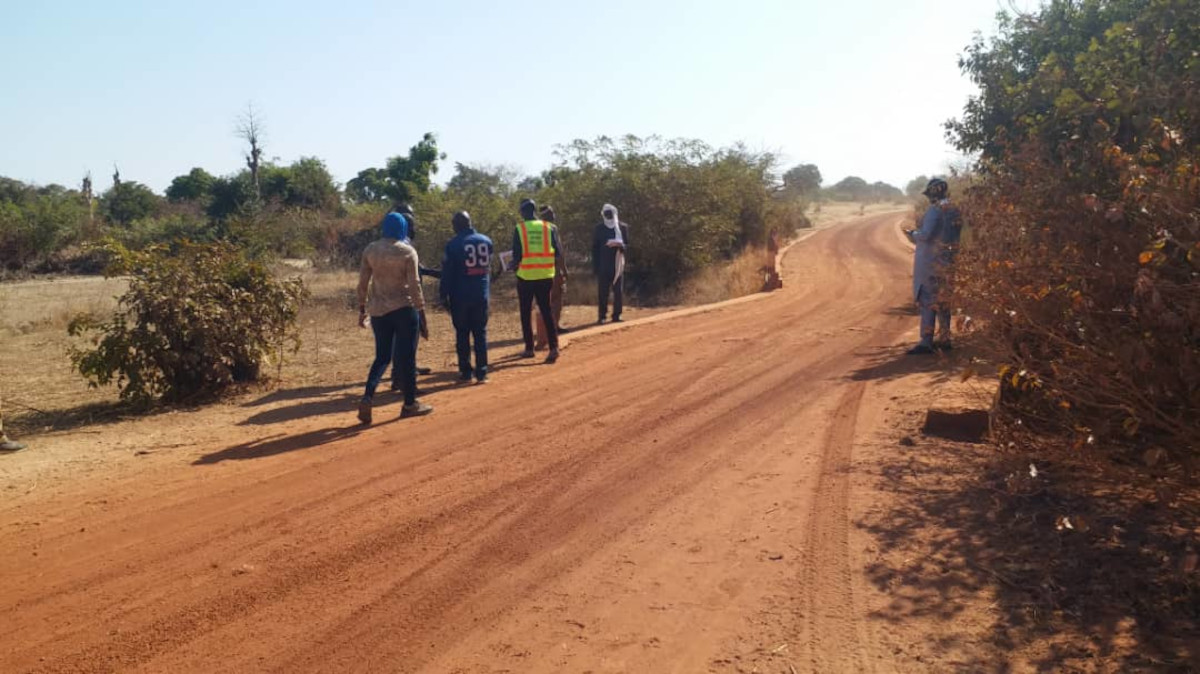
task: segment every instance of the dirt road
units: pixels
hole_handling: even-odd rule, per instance
[[[120,489],[91,481],[72,486],[69,495],[0,510],[0,671],[555,672],[840,671],[889,670],[879,624],[869,620],[852,517],[861,496],[847,472],[859,440],[881,424],[887,394],[881,382],[858,376],[875,347],[898,344],[915,332],[912,318],[896,310],[909,300],[909,254],[895,233],[895,214],[868,218],[817,233],[791,250],[784,263],[787,288],[763,299],[575,341],[557,366],[503,362],[491,385],[439,393],[432,417],[392,422],[392,406],[365,432],[351,426],[352,410],[330,427],[229,448],[164,465]]]

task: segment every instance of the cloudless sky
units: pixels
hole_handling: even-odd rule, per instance
[[[900,186],[918,174],[941,172],[957,156],[944,139],[942,123],[959,114],[973,88],[956,63],[977,30],[991,35],[1001,0],[720,0],[609,0],[603,3],[538,0],[322,1],[184,0],[37,2],[5,1],[0,33],[0,175],[30,182],[75,185],[90,169],[98,189],[107,189],[114,161],[125,179],[140,181],[159,191],[195,165],[221,175],[241,169],[243,148],[233,131],[238,113],[251,102],[266,123],[265,155],[286,163],[305,155],[323,158],[339,182],[406,150],[431,130],[448,156],[437,178],[444,181],[453,173],[453,163],[508,164],[534,174],[552,165],[554,145],[577,139],[630,134],[698,138],[718,147],[743,140],[750,148],[780,153],[784,168],[801,162],[818,164],[827,185],[851,174]]]

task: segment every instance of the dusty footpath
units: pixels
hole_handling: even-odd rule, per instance
[[[793,247],[784,260],[786,288],[767,297],[573,340],[558,365],[502,361],[491,385],[438,391],[430,417],[398,421],[386,406],[368,430],[353,426],[352,411],[290,426],[281,437],[211,449],[181,445],[117,476],[57,474],[54,489],[7,488],[0,514],[0,672],[291,672],[791,672],[948,670],[964,663],[929,659],[939,616],[886,620],[895,598],[865,570],[877,561],[877,541],[860,522],[884,497],[874,465],[896,450],[898,420],[930,384],[929,373],[907,373],[900,352],[916,331],[909,312],[911,256],[895,232],[899,214],[873,216],[821,231]],[[962,627],[988,620],[982,604],[944,617]]]

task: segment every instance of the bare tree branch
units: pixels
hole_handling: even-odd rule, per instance
[[[244,156],[248,167],[250,171],[256,199],[261,199],[261,193],[259,177],[259,170],[263,153],[262,142],[265,132],[263,121],[260,115],[256,112],[252,103],[248,103],[245,111],[238,117],[235,129],[236,135],[248,144],[249,150]]]

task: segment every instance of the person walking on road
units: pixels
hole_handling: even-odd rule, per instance
[[[513,240],[513,263],[516,267],[517,285],[521,322],[525,351],[521,354],[522,358],[534,358],[534,344],[532,324],[532,305],[536,299],[540,315],[547,325],[549,352],[545,362],[549,364],[556,362],[559,356],[558,336],[550,305],[550,297],[557,268],[561,262],[561,250],[556,229],[546,222],[537,218],[537,205],[532,199],[525,199],[520,206],[521,221],[515,228]]]
[[[909,238],[915,244],[913,282],[913,292],[920,311],[920,342],[908,351],[907,355],[926,355],[952,349],[950,320],[951,312],[947,302],[947,279],[956,255],[961,233],[961,220],[958,210],[950,203],[948,182],[939,178],[932,178],[922,193],[928,198],[931,204],[923,217],[919,228],[905,231]]]
[[[402,215],[405,222],[405,233],[403,240],[415,248],[416,226],[415,213],[409,204],[403,203],[393,208],[392,212]],[[419,275],[422,279],[427,276],[434,278],[440,278],[440,272],[435,269],[427,268],[422,265],[418,268]],[[393,373],[391,387],[392,392],[403,391],[400,379],[393,366]],[[417,365],[417,375],[430,375],[433,369]]]
[[[413,211],[413,207],[406,204],[401,204],[391,210],[404,216],[404,241],[415,248],[416,234],[416,215]],[[442,278],[442,272],[421,264],[417,271],[421,278],[429,277],[436,278]],[[395,366],[392,366],[391,377],[391,391],[403,391]],[[416,374],[431,374],[433,369],[426,367],[416,366]],[[418,348],[421,342],[418,338]]]
[[[566,250],[561,248],[563,236],[559,235],[557,239],[560,247],[559,254],[556,258],[557,265],[550,300],[553,322],[559,335],[564,332],[561,321],[566,283],[568,274],[566,264]],[[536,324],[535,351],[548,345],[546,321],[539,320]],[[550,224],[557,234],[558,228],[555,222],[556,218],[553,208],[548,205],[543,205],[539,212],[541,219]]]
[[[476,383],[486,383],[488,371],[487,325],[489,314],[490,275],[493,244],[489,238],[475,230],[468,211],[460,211],[453,216],[452,224],[455,235],[445,246],[441,274],[440,293],[443,304],[449,309],[456,334],[456,346],[461,383],[469,383],[474,375]],[[474,343],[475,365],[471,366],[471,341],[473,337]]]
[[[427,324],[424,318],[424,301],[418,273],[419,262],[416,250],[406,241],[407,223],[400,213],[390,213],[383,221],[383,237],[368,245],[363,253],[357,295],[359,306],[359,327],[365,327],[369,322],[375,338],[375,358],[369,371],[364,394],[358,409],[358,419],[364,423],[371,423],[373,397],[387,367],[393,361],[405,395],[401,417],[429,414],[433,407],[416,401],[416,353],[418,333],[428,338]]]
[[[593,241],[593,268],[598,284],[598,322],[603,323],[607,320],[610,291],[613,299],[612,308],[612,322],[621,322],[623,309],[623,274],[625,263],[625,257],[629,243],[629,233],[628,226],[620,221],[616,207],[606,203],[601,210],[603,221],[595,226]]]

